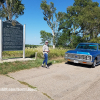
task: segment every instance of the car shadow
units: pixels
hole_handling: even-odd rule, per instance
[[[74,66],[87,68],[91,68],[91,65],[89,65],[77,63],[69,62],[64,63],[70,65]]]
[[[52,62],[50,62],[49,64],[48,62],[48,67],[52,65]]]

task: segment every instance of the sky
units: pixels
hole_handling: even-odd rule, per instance
[[[40,33],[41,30],[46,30],[44,31],[52,33],[52,31],[47,24],[46,20],[45,22],[43,18],[44,17],[41,8],[40,10],[40,5],[42,0],[22,0],[22,4],[26,5],[25,6],[24,15],[21,16],[16,20],[23,25],[25,24],[26,26],[26,40],[25,44],[38,45],[40,45],[41,42]],[[68,6],[72,6],[74,2],[74,0],[47,0],[47,4],[51,4],[49,3],[52,2],[54,3],[54,8],[55,6],[57,10],[55,11],[57,12],[61,11],[62,12],[67,12],[66,9]],[[94,2],[98,2],[100,7],[100,0],[91,0]]]

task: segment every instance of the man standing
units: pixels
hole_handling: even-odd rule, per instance
[[[44,66],[44,62],[46,64],[46,68],[50,68],[47,66],[48,56],[49,51],[50,53],[48,45],[48,41],[45,41],[45,46],[44,44],[43,48],[44,60],[42,66],[43,68]]]

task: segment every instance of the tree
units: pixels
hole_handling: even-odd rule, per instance
[[[51,44],[52,40],[53,37],[51,33],[46,32],[42,30],[40,32],[41,37],[40,37],[42,42],[39,44],[45,44],[45,41],[48,40],[48,43]]]
[[[70,44],[71,47],[75,47],[74,46],[77,42],[77,40],[75,44],[75,41],[76,39],[80,41],[85,41],[83,42],[87,41],[87,42],[94,38],[97,38],[100,33],[100,7],[98,5],[100,4],[96,2],[92,2],[92,0],[75,0],[74,5],[67,8],[67,12],[63,18],[64,19],[60,20],[59,30],[64,30],[64,33],[61,35],[66,34],[66,36],[70,38],[69,39],[67,37],[67,41],[68,39]],[[68,35],[68,30],[70,30],[70,32]],[[62,37],[62,41],[64,39],[63,35]],[[80,38],[79,36],[80,34]],[[80,39],[82,40],[79,40]]]
[[[61,31],[59,38],[58,36],[57,46],[60,47],[66,47],[69,41],[67,40],[69,40],[69,36],[70,30],[66,31],[65,28],[62,33]]]
[[[25,10],[24,3],[23,5],[21,0],[0,0],[0,17],[2,18],[6,18],[6,20],[12,20],[14,18],[15,19],[19,17],[19,16],[24,14],[24,8]]]
[[[96,37],[98,38],[94,38],[89,41],[91,43],[99,43],[100,45],[100,37]]]
[[[90,35],[89,39],[91,39],[98,35],[98,32],[97,31],[100,23],[99,19],[100,19],[99,15],[100,17],[100,12],[99,14],[100,10],[100,7],[98,7],[99,3],[95,2],[92,2],[92,0],[75,0],[75,2],[69,11],[73,14],[74,11],[75,17],[79,20],[77,21],[79,26],[80,26],[80,32],[83,33],[83,37],[86,35]],[[72,11],[73,8],[73,13]],[[95,31],[95,35],[94,33]]]
[[[62,30],[62,34],[59,39],[61,39],[58,41],[58,45],[59,43],[63,45],[62,46],[66,45],[67,44],[71,44],[72,47],[73,43],[74,38],[73,40],[74,37],[72,36],[77,34],[77,31],[76,30],[78,25],[75,24],[77,20],[74,18],[75,17],[68,13],[67,14],[63,13],[63,17],[61,18],[60,19],[59,27],[59,31]],[[59,41],[61,40],[61,42]]]
[[[56,40],[55,42],[56,35],[57,25],[58,25],[56,17],[56,8],[54,7],[54,3],[52,2],[50,2],[50,5],[48,5],[46,0],[43,0],[40,6],[43,11],[44,19],[46,21],[47,21],[48,26],[51,28],[53,36],[53,48],[55,48],[55,46]]]

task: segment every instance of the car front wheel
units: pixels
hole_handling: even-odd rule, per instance
[[[92,65],[92,68],[95,68],[96,64],[97,60],[96,62],[96,59],[95,59]]]

